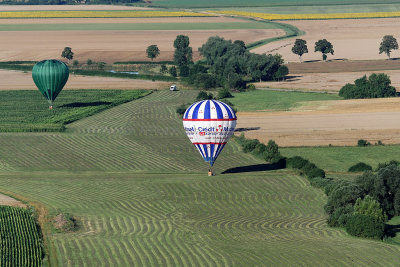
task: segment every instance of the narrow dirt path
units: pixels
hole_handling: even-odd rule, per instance
[[[10,206],[14,206],[26,208],[26,205],[23,203],[10,197],[6,195],[4,195],[0,193],[0,205]]]

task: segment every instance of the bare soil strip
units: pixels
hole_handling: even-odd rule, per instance
[[[75,54],[74,59],[84,62],[89,58],[95,61],[103,61],[107,63],[112,63],[116,61],[148,60],[145,50],[149,45],[156,44],[160,50],[160,54],[157,60],[172,60],[174,51],[173,43],[177,35],[183,34],[189,36],[190,40],[190,45],[195,51],[206,42],[209,37],[218,35],[227,39],[235,40],[239,39],[249,43],[268,38],[279,36],[285,33],[279,29],[243,29],[241,30],[204,30],[182,31],[68,31],[68,33],[61,31],[19,31],[1,32],[0,34],[2,41],[0,44],[0,61],[21,60],[32,60],[36,61],[53,58],[60,58],[61,52],[64,47],[68,46],[72,48]],[[194,55],[195,60],[199,58],[197,51]]]
[[[154,81],[116,78],[75,75],[71,74],[67,83],[64,89],[68,90],[69,89],[168,89],[171,84],[171,82]],[[25,73],[20,71],[0,70],[0,90],[19,90],[23,89],[28,90],[37,90],[37,89],[32,79],[31,73]]]
[[[244,20],[226,17],[167,17],[163,18],[46,18],[24,19],[0,19],[0,24],[64,24],[99,23],[137,23],[141,24],[150,23],[215,23],[240,22],[244,23],[248,22]]]
[[[296,63],[292,62],[287,64],[290,74],[317,73],[330,73],[351,72],[372,71],[395,70],[400,70],[400,60],[397,59],[393,60],[386,60],[359,60],[355,61],[343,60],[330,60],[325,62],[321,61]]]
[[[0,205],[9,206],[15,206],[19,207],[26,208],[26,205],[23,203],[10,197],[6,195],[0,194]]]
[[[59,10],[63,11],[70,10],[152,10],[152,8],[144,7],[129,6],[115,5],[0,5],[0,11],[48,11]]]
[[[355,80],[362,77],[364,75],[368,76],[373,73],[383,73],[387,74],[390,78],[393,86],[400,92],[400,70],[387,70],[385,71],[376,71],[354,72],[330,73],[301,73],[290,75],[289,74],[289,78],[284,81],[278,82],[268,82],[254,83],[257,88],[276,88],[297,90],[306,91],[336,92],[338,92],[345,84],[350,83],[354,83]]]
[[[314,52],[314,46],[315,42],[321,39],[326,39],[332,43],[334,50],[334,55],[328,55],[328,59],[341,59],[358,60],[381,59],[387,58],[385,54],[379,54],[379,46],[384,35],[396,35],[400,30],[400,18],[386,18],[382,19],[352,19],[328,20],[282,21],[284,22],[293,25],[306,32],[301,38],[307,41],[309,53],[303,55],[303,61],[321,60],[323,55],[319,52]],[[295,40],[295,38],[271,43],[251,51],[258,53],[277,53],[282,54],[285,62],[299,62],[298,56],[292,53],[291,49]],[[399,57],[399,51],[394,51],[392,57]]]
[[[295,110],[288,112],[238,112],[238,123],[237,127],[253,129],[259,127],[259,130],[250,130],[245,133],[246,137],[251,138],[256,138],[265,143],[270,139],[274,140],[281,146],[328,146],[329,144],[338,146],[351,145],[356,145],[359,139],[364,139],[376,144],[380,139],[384,144],[393,144],[400,143],[400,98],[388,98],[386,99],[350,100],[311,102]]]

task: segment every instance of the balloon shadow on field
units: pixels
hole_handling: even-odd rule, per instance
[[[67,104],[62,105],[59,107],[84,107],[95,106],[108,105],[112,104],[112,102],[100,101],[96,101],[94,102],[75,102]]]
[[[221,174],[238,173],[252,172],[265,171],[269,171],[282,169],[286,168],[286,162],[284,159],[276,163],[268,164],[262,164],[243,166],[231,168],[230,168],[222,172]]]
[[[239,128],[235,129],[235,132],[242,132],[255,130],[259,130],[261,128],[259,127],[248,127],[246,128]]]

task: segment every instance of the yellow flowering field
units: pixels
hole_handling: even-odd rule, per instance
[[[205,14],[201,13],[177,11],[5,11],[0,13],[0,18],[110,18],[153,17],[203,17],[212,16],[214,15]]]
[[[345,19],[368,18],[377,18],[396,17],[400,17],[400,12],[377,12],[355,13],[339,13],[317,14],[280,14],[258,13],[253,12],[231,11],[217,11],[221,14],[242,16],[260,18],[270,20],[296,20],[319,19]]]

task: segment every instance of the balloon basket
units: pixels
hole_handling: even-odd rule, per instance
[[[215,175],[212,170],[211,167],[208,172],[208,176],[214,176]]]
[[[53,106],[49,106],[49,110],[52,110],[53,108]]]

